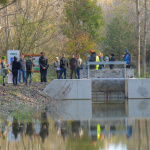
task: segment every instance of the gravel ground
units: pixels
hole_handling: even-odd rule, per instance
[[[10,114],[18,112],[20,113],[22,112],[27,113],[31,113],[35,115],[36,113],[44,110],[46,108],[44,107],[52,108],[52,107],[54,104],[54,100],[47,96],[42,92],[47,85],[38,83],[32,83],[31,86],[27,86],[23,84],[19,84],[18,86],[14,86],[11,84],[6,84],[6,86],[2,86],[2,84],[0,84],[0,112],[1,116],[6,117]]]

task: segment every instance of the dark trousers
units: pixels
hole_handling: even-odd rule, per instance
[[[28,82],[28,77],[30,76],[29,84],[31,84],[32,80],[33,72],[27,72],[26,75],[26,86]]]
[[[67,77],[67,69],[63,68],[62,67],[60,71],[59,80],[61,78],[63,73],[64,73],[64,79],[68,78]]]
[[[18,75],[18,70],[15,70],[11,73],[13,73],[13,85],[17,85]]]
[[[7,76],[3,76],[3,86],[5,86],[5,77]]]
[[[42,69],[40,70],[41,76],[41,82],[47,82],[47,69]]]
[[[80,78],[80,69],[78,69],[76,70],[78,78],[79,80]]]
[[[76,69],[71,69],[70,79],[71,78],[72,80],[73,73],[74,75],[77,80]]]
[[[126,68],[130,68],[131,65],[127,64],[126,67]]]

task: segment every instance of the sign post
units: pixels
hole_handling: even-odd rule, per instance
[[[32,56],[34,64],[33,72],[35,73],[39,73],[40,72],[39,59],[41,55],[37,54],[30,54],[32,55],[28,54],[29,55],[25,54],[21,54],[24,55],[25,59],[27,60],[29,56]]]
[[[7,64],[10,64],[9,69],[12,70],[12,62],[14,58],[15,55],[18,59],[19,61],[20,55],[20,50],[7,50]],[[13,83],[12,78],[13,77],[12,72],[8,74],[7,83]]]

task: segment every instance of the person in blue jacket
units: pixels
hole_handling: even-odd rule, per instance
[[[126,68],[130,68],[131,64],[131,58],[132,60],[131,55],[127,49],[125,51],[125,55],[122,56],[124,61],[126,61]]]

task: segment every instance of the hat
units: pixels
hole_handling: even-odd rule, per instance
[[[91,53],[95,52],[91,49],[90,52]]]
[[[58,58],[57,56],[56,59]]]
[[[2,60],[6,59],[6,56],[2,56]]]
[[[42,54],[44,54],[44,52],[39,53]]]
[[[128,53],[128,50],[126,48],[125,52]]]

